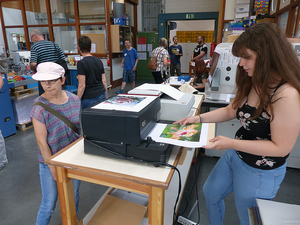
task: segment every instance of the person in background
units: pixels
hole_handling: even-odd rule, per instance
[[[58,195],[56,180],[56,173],[54,165],[46,165],[44,161],[70,144],[80,138],[80,122],[79,118],[80,108],[80,101],[77,96],[67,91],[62,90],[62,85],[64,84],[65,80],[64,74],[65,72],[63,67],[53,62],[43,62],[37,68],[37,73],[33,75],[33,79],[40,81],[41,84],[45,92],[40,96],[33,101],[35,102],[41,102],[55,110],[66,118],[77,127],[79,134],[75,133],[72,129],[61,120],[39,105],[35,105],[32,107],[30,117],[31,117],[37,142],[39,149],[39,153],[38,157],[39,163],[39,170],[42,193],[42,201],[37,216],[36,225],[44,225],[48,224],[55,208]],[[74,179],[73,182],[77,215],[78,215],[79,191],[80,181]]]
[[[181,67],[180,58],[183,54],[182,47],[181,45],[178,45],[178,37],[176,36],[174,36],[173,39],[174,44],[169,47],[169,58],[171,59],[170,70],[170,75],[173,76],[174,76],[176,70],[176,75],[179,76],[181,76]]]
[[[152,51],[152,56],[155,56],[157,59],[157,69],[151,71],[154,78],[156,84],[160,84],[164,82],[166,80],[166,76],[167,66],[171,65],[170,64],[170,62],[168,62],[169,57],[169,53],[168,52],[165,48],[166,48],[168,43],[166,38],[161,38],[159,41],[159,46]]]
[[[79,50],[84,58],[77,63],[78,87],[77,95],[81,101],[81,106],[82,110],[91,106],[99,102],[104,99],[108,98],[107,84],[105,74],[104,68],[103,64],[101,60],[91,55],[90,51],[91,47],[92,40],[87,36],[81,36],[78,41]]]
[[[224,198],[233,191],[236,207],[241,225],[248,225],[249,221],[247,209],[256,206],[256,198],[270,200],[274,198],[286,173],[286,161],[297,140],[300,129],[300,64],[292,46],[276,24],[268,23],[261,23],[252,26],[239,36],[233,44],[232,52],[234,56],[240,57],[236,77],[236,95],[232,102],[226,107],[222,108],[196,116],[182,119],[176,122],[184,124],[189,123],[219,123],[237,118],[241,123],[241,128],[237,131],[234,139],[223,136],[218,136],[210,140],[211,144],[202,147],[208,149],[227,150],[217,163],[207,179],[203,188],[207,207],[210,224],[215,225],[223,224],[225,209]]]
[[[194,50],[191,57],[191,61],[193,61],[193,62],[199,59],[206,59],[207,57],[207,53],[208,49],[206,44],[204,43],[205,37],[203,36],[198,36],[197,40],[198,44]]]
[[[41,31],[37,29],[33,29],[30,34],[30,38],[35,43],[31,46],[30,53],[30,66],[32,71],[35,72],[38,65],[43,62],[55,62],[58,60],[58,56],[59,56],[61,60],[62,58],[64,61],[65,57],[62,50],[59,45],[50,41],[45,40],[43,35]],[[40,96],[44,91],[40,83],[38,83],[39,93]],[[57,49],[58,55],[56,52],[55,47]]]
[[[5,168],[8,164],[8,159],[7,159],[5,143],[1,130],[0,131],[0,171]],[[4,83],[1,73],[0,74],[0,90],[1,90],[4,84]]]
[[[206,67],[206,65],[203,59],[198,59],[200,60],[196,60],[195,65],[194,71],[195,73],[194,82],[192,83],[193,87],[199,91],[200,92],[204,92],[205,88],[206,80],[207,82],[208,75]]]
[[[124,93],[124,89],[126,85],[126,84],[129,80],[131,82],[132,90],[135,86],[135,73],[137,66],[138,61],[138,57],[136,49],[131,46],[131,42],[129,39],[125,39],[125,44],[126,48],[123,51],[123,58],[121,64],[122,69],[123,67],[123,79],[121,87],[121,90],[117,92],[117,94],[121,94]]]

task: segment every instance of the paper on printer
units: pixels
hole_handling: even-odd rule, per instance
[[[162,92],[166,95],[161,95],[161,109],[158,116],[159,120],[172,121],[176,121],[185,117],[187,117],[195,101],[195,98],[193,94],[185,93],[184,93],[173,87],[168,85],[160,84],[149,84],[147,83],[142,85],[135,88],[135,93],[142,94],[144,90],[157,90]]]

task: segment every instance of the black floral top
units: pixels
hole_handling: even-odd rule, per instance
[[[237,109],[237,118],[241,123],[242,127],[236,132],[236,139],[249,140],[271,140],[270,123],[270,116],[264,109],[261,113],[256,119],[251,119],[251,116],[256,112],[256,108],[248,105],[248,101],[246,100],[242,107]],[[288,155],[284,157],[276,157],[262,156],[254,155],[236,150],[239,157],[247,164],[252,167],[261,169],[265,170],[269,170],[277,168],[284,164]],[[278,88],[279,86],[273,91],[273,95]]]

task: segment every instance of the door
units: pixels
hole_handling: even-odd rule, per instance
[[[151,72],[148,68],[147,65],[151,57],[150,57],[152,53],[152,50],[158,47],[158,33],[150,32],[140,32],[136,34],[137,42],[136,40],[137,46],[137,51],[139,59],[137,67],[137,79],[141,78],[144,79],[152,79],[153,77]]]

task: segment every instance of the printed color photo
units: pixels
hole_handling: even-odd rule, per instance
[[[134,106],[136,105],[145,99],[147,97],[141,97],[125,96],[117,96],[110,98],[103,102],[102,102],[103,104],[120,105]]]
[[[196,123],[198,124],[187,124],[186,126],[182,126],[179,124],[168,124],[163,131],[160,136],[160,137],[165,138],[174,139],[184,141],[195,142],[199,142],[200,138],[202,124],[200,123]]]

